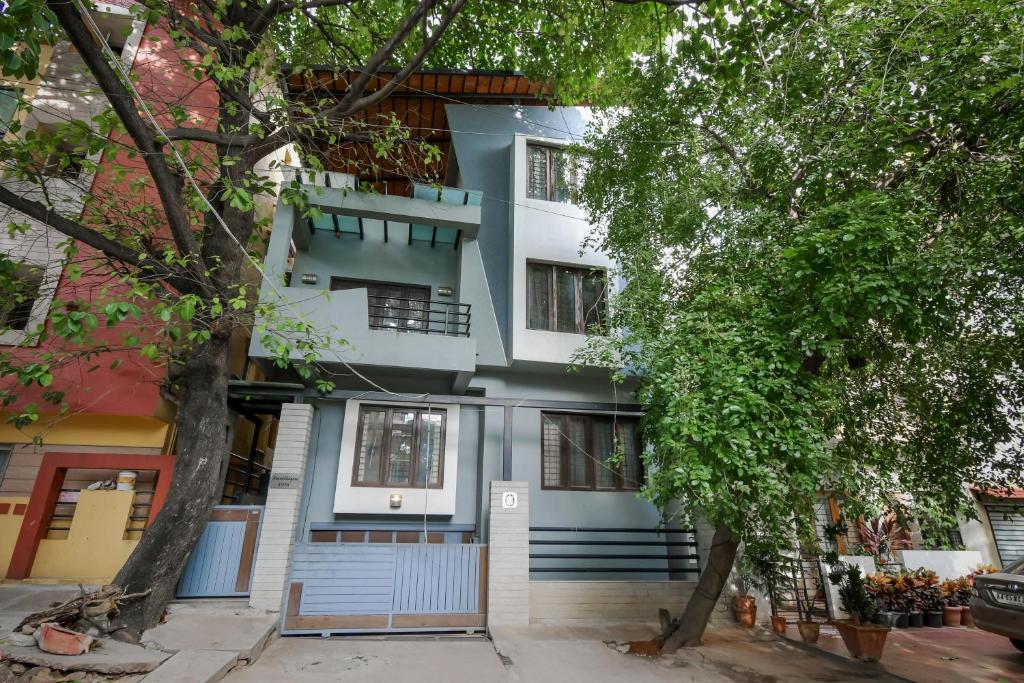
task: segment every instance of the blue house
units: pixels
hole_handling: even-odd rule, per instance
[[[568,373],[575,351],[606,328],[609,302],[615,293],[614,262],[583,244],[592,227],[573,201],[575,182],[563,148],[584,134],[588,111],[578,107],[549,108],[533,99],[531,86],[522,76],[508,73],[425,72],[386,100],[381,115],[396,115],[443,152],[443,183],[417,183],[409,169],[391,168],[374,175],[361,175],[343,149],[324,155],[333,172],[294,171],[320,215],[308,217],[282,202],[275,211],[260,297],[286,316],[295,316],[336,341],[316,359],[337,385],[328,395],[307,387],[283,405],[252,584],[252,605],[283,612],[283,633],[338,633],[368,631],[475,630],[498,624],[616,619],[656,620],[658,607],[683,604],[699,572],[695,534],[663,520],[662,513],[638,495],[644,481],[640,410],[630,388],[611,384],[607,369],[587,367]],[[272,366],[263,329],[257,325],[248,351],[269,380],[245,392],[295,386],[296,375]]]

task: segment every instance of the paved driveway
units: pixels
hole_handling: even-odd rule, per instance
[[[948,628],[895,629],[889,633],[882,658],[878,665],[883,670],[910,680],[932,683],[1004,683],[1024,681],[1024,653],[1020,653],[1006,638],[973,628]],[[834,627],[822,626],[819,648],[845,656],[845,647]],[[799,639],[795,626],[790,625],[787,637]]]
[[[254,665],[232,672],[225,680],[229,683],[262,683],[266,681],[368,681],[392,683],[511,683],[521,681],[543,683],[772,683],[794,680],[831,683],[890,682],[902,680],[885,674],[876,667],[808,651],[764,633],[725,629],[713,633],[704,648],[686,650],[673,657],[650,659],[623,654],[604,641],[651,636],[649,629],[633,627],[573,628],[533,627],[497,633],[493,643],[487,639],[458,637],[318,638],[281,638],[274,642]]]

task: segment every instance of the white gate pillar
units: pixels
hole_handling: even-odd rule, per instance
[[[271,472],[271,482],[266,501],[261,533],[256,556],[249,603],[251,607],[274,612],[280,611],[290,571],[291,553],[296,537],[313,416],[313,406],[306,404],[287,403],[282,405]]]
[[[488,630],[504,626],[528,626],[530,610],[529,563],[529,487],[526,481],[490,481],[490,516],[489,523],[487,589]]]

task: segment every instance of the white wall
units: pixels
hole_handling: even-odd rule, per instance
[[[511,195],[512,230],[510,256],[511,357],[513,361],[527,361],[565,364],[571,361],[573,353],[586,343],[586,335],[527,329],[526,265],[528,260],[564,265],[612,269],[615,263],[605,255],[581,245],[593,228],[586,222],[584,212],[576,205],[526,198],[526,147],[528,142],[537,142],[552,146],[564,146],[566,141],[532,137],[517,134],[514,139],[512,152]]]
[[[450,516],[455,513],[458,463],[459,425],[459,406],[454,404],[403,403],[402,406],[430,408],[435,412],[445,412],[445,426],[442,487],[429,489],[391,486],[352,486],[360,407],[365,401],[351,400],[346,403],[334,505],[334,512],[340,514],[404,515],[427,515]],[[402,494],[403,500],[401,508],[391,508],[389,500],[392,493]]]

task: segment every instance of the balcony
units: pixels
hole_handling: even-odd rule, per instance
[[[274,304],[282,316],[299,318],[316,330],[316,335],[336,340],[318,352],[319,362],[452,374],[454,390],[466,384],[476,368],[476,339],[471,336],[471,305],[460,300],[462,242],[476,239],[480,220],[479,196],[448,188],[406,197],[358,192],[349,177],[334,173],[302,175],[308,200],[323,213],[312,218],[300,215],[291,205],[278,204],[265,262],[265,278],[260,293],[261,301]],[[255,358],[272,357],[254,333],[249,354]],[[292,356],[298,361],[303,356],[296,348]]]
[[[466,304],[418,299],[368,295],[369,329],[374,330],[388,330],[424,334],[434,334],[469,337],[470,329],[470,305]]]

